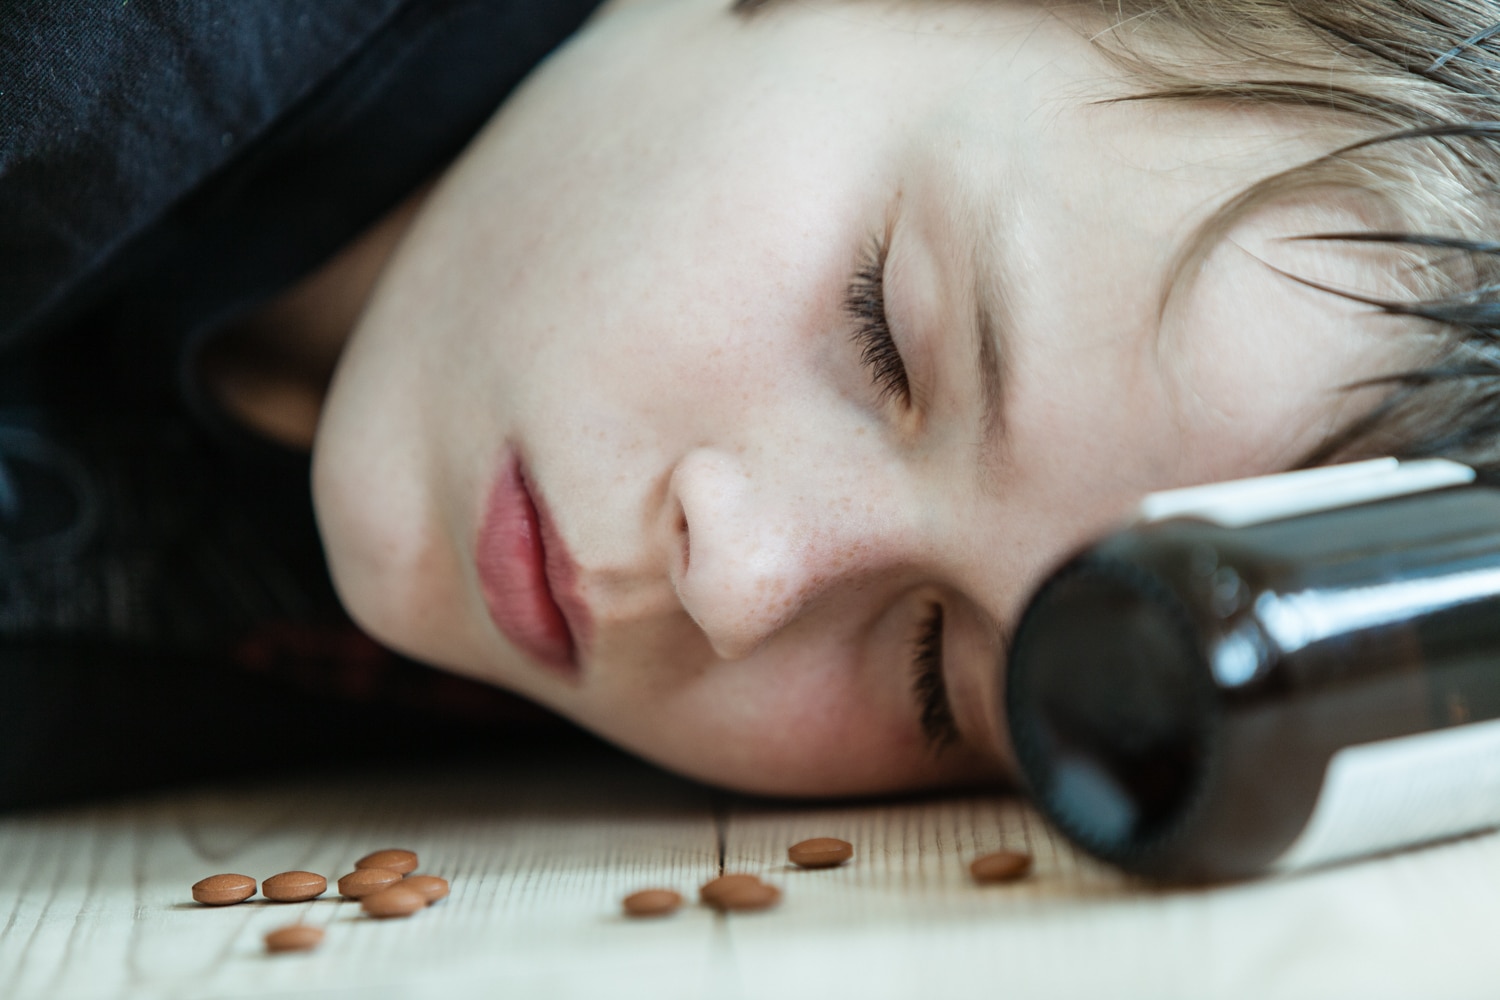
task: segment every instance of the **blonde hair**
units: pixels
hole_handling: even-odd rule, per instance
[[[1130,100],[1202,101],[1244,106],[1278,106],[1321,117],[1345,139],[1334,151],[1256,183],[1226,202],[1185,251],[1186,269],[1239,218],[1270,201],[1322,192],[1356,192],[1380,206],[1381,227],[1358,232],[1310,233],[1302,238],[1384,246],[1401,252],[1410,294],[1387,300],[1326,288],[1384,314],[1409,318],[1408,332],[1434,340],[1422,366],[1358,384],[1386,388],[1385,400],[1304,458],[1302,465],[1367,454],[1452,457],[1500,473],[1500,0],[1084,0],[1097,44],[1147,88]]]

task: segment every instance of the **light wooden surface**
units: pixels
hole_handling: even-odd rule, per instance
[[[594,757],[396,774],[352,773],[145,797],[130,802],[0,817],[0,998],[15,1000],[109,997],[630,998],[1180,998],[1500,998],[1500,836],[1489,835],[1291,878],[1199,891],[1161,891],[1127,881],[1074,854],[1017,800],[977,795],[848,805],[790,806],[748,802],[692,786],[617,757]],[[391,845],[419,850],[423,869],[451,879],[451,898],[407,921],[373,921],[340,899],[208,908],[191,903],[189,887],[202,876],[229,870],[258,878],[299,867],[338,877],[362,854]],[[622,895],[640,887],[671,886],[687,894],[720,870],[755,872],[785,888],[779,909],[722,917],[693,904],[663,921],[628,921],[618,914]],[[1038,872],[1017,886],[977,887],[965,874],[972,855],[1004,846],[1033,851]],[[818,872],[789,869],[784,850],[794,840],[821,835],[845,837],[857,850],[846,867]],[[299,919],[327,928],[324,947],[308,955],[266,956],[262,934]]]

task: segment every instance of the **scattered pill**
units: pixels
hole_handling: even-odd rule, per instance
[[[362,909],[369,916],[381,919],[409,916],[423,909],[427,904],[427,899],[422,893],[401,885],[395,885],[365,896],[361,900]]]
[[[402,874],[390,870],[371,868],[360,868],[338,879],[337,887],[340,894],[348,899],[359,899],[388,888],[402,881]]]
[[[404,874],[414,871],[418,865],[418,857],[416,853],[406,849],[388,849],[371,853],[355,862],[354,869],[382,869]]]
[[[323,875],[305,871],[295,870],[280,873],[263,880],[261,884],[261,892],[267,899],[278,902],[299,902],[316,898],[326,891],[327,881]]]
[[[781,895],[780,889],[773,885],[761,882],[752,885],[746,884],[729,888],[716,894],[710,905],[722,911],[749,911],[766,909],[779,902]]]
[[[254,895],[256,891],[256,883],[254,879],[240,874],[226,873],[207,877],[194,884],[192,888],[192,895],[195,901],[208,905],[218,906],[240,903]]]
[[[267,952],[276,953],[313,950],[322,942],[325,933],[322,929],[302,924],[295,924],[276,929],[266,934],[264,940]]]
[[[805,868],[821,868],[837,866],[850,859],[854,853],[851,843],[835,838],[821,837],[805,840],[791,846],[788,850],[788,859],[795,865]]]
[[[449,893],[449,882],[439,876],[425,875],[409,875],[401,881],[400,886],[422,893],[428,904],[434,903],[446,897]]]
[[[986,883],[1015,881],[1025,876],[1031,871],[1033,860],[1031,856],[1023,852],[1004,850],[979,856],[970,863],[970,873],[977,882]]]
[[[663,916],[673,913],[682,905],[683,898],[679,892],[666,889],[646,889],[631,894],[625,897],[622,904],[624,913],[631,917],[648,917]]]
[[[734,873],[720,876],[711,880],[700,887],[699,896],[701,902],[710,905],[715,905],[715,901],[722,893],[746,886],[753,886],[762,884],[757,875],[743,873]]]

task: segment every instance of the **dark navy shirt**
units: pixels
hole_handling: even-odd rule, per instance
[[[464,710],[483,698],[416,677],[351,630],[333,595],[312,516],[307,457],[260,440],[219,417],[198,391],[191,358],[200,341],[310,272],[454,157],[525,74],[584,20],[595,0],[7,0],[0,4],[0,684],[0,807],[207,774],[322,747],[363,745],[371,715],[395,693]]]

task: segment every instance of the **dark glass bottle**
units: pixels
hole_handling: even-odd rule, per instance
[[[1039,808],[1084,850],[1133,872],[1161,880],[1212,881],[1308,866],[1500,825],[1500,491],[1451,462],[1342,466],[1345,485],[1320,494],[1305,472],[1247,481],[1249,501],[1235,507],[1233,483],[1215,499],[1139,523],[1085,550],[1055,573],[1034,596],[1014,635],[1005,685],[1005,711],[1024,778]],[[1438,466],[1438,477],[1407,476],[1418,467]]]

